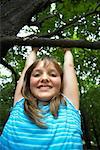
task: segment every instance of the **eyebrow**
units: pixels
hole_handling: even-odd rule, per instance
[[[33,69],[32,73],[35,72],[41,72],[43,70],[39,69]]]
[[[59,72],[55,69],[50,69],[50,72]]]
[[[41,72],[43,70],[41,69],[34,69],[32,72],[32,73],[37,72]],[[48,69],[49,72],[54,72],[59,73],[55,68],[53,69]]]

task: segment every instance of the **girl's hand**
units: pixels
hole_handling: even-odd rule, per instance
[[[66,51],[70,51],[70,48],[63,48],[64,52],[65,55]]]
[[[36,59],[36,54],[39,49],[40,48],[33,48],[31,52],[28,56],[26,60],[25,67],[27,68],[31,66],[34,62]]]
[[[41,48],[36,47],[32,47],[32,51],[35,51],[37,54],[37,51]]]

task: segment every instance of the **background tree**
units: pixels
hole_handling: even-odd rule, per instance
[[[99,125],[99,117],[100,109],[99,96],[98,94],[100,89],[99,82],[100,74],[99,76],[100,56],[99,48],[100,44],[99,37],[100,36],[99,29],[99,24],[100,20],[99,16],[100,12],[100,5],[98,0],[37,0],[39,1],[33,0],[14,0],[1,0],[0,3],[0,19],[1,23],[0,28],[0,38],[1,48],[0,46],[1,54],[1,61],[2,65],[6,67],[10,70],[11,74],[8,76],[1,73],[0,76],[2,80],[2,84],[0,86],[1,90],[0,97],[1,104],[0,115],[1,113],[0,120],[1,120],[0,125],[1,131],[6,120],[6,117],[12,105],[14,91],[16,83],[24,65],[25,59],[28,52],[31,48],[23,45],[42,46],[39,56],[46,55],[51,55],[57,58],[60,63],[63,64],[63,54],[62,49],[55,46],[61,45],[62,48],[67,43],[68,47],[75,47],[72,50],[74,56],[76,69],[79,83],[80,94],[82,115],[83,131],[83,138],[87,148],[91,148],[91,150],[94,145],[94,149],[100,148],[100,137],[98,123]],[[53,44],[55,48],[51,47],[50,49],[50,40]],[[77,48],[76,40],[77,40],[80,48]],[[54,39],[55,44],[51,40]],[[89,44],[90,47],[86,46]],[[61,39],[66,40],[62,41]],[[92,46],[90,43],[92,42]],[[49,47],[45,46],[49,45]]]

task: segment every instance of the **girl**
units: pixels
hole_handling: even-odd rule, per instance
[[[27,59],[24,69],[20,78],[17,85],[14,98],[14,106],[12,110],[9,118],[4,128],[3,132],[1,136],[1,149],[4,150],[44,150],[82,150],[81,127],[79,110],[79,100],[78,85],[76,76],[74,68],[73,57],[69,49],[64,49],[65,53],[64,58],[64,64],[63,71],[58,63],[54,60],[50,58],[44,58],[40,60],[36,60],[36,53],[37,49],[35,48],[31,53]]]

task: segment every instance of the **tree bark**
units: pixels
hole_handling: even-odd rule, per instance
[[[1,36],[2,34],[9,35],[16,35],[22,27],[30,22],[33,15],[35,14],[35,15],[39,12],[44,9],[46,9],[47,6],[51,4],[49,3],[55,2],[55,0],[48,0],[50,1],[46,0],[13,0],[15,1],[11,0],[8,1],[6,0],[6,2],[1,4],[0,7],[1,5],[0,15],[1,25],[0,32]]]

